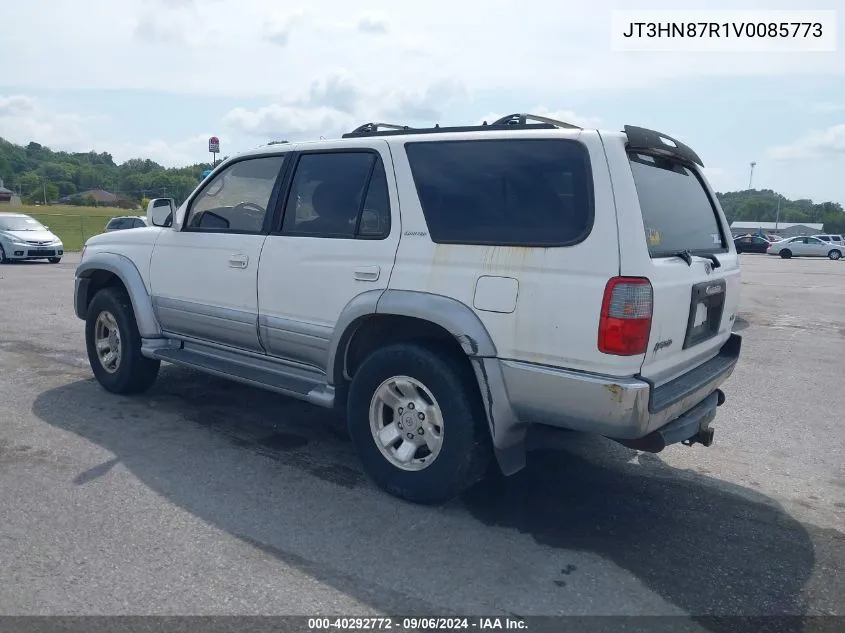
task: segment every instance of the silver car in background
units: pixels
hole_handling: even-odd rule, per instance
[[[788,259],[795,256],[820,257],[827,257],[832,260],[839,260],[845,252],[845,247],[835,243],[824,241],[816,237],[810,236],[798,236],[778,241],[770,245],[767,250],[768,255],[778,255],[783,258]]]
[[[2,212],[0,216],[0,265],[13,261],[46,259],[51,263],[56,264],[60,262],[64,252],[63,242],[45,226],[27,214]]]

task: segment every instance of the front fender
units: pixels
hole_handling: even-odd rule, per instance
[[[161,336],[161,330],[155,315],[150,297],[141,275],[134,262],[125,256],[115,253],[101,252],[90,255],[76,268],[75,277],[74,305],[77,317],[84,320],[87,318],[87,307],[90,301],[90,284],[92,276],[99,271],[105,271],[114,275],[122,282],[130,298],[139,332],[142,338],[155,338]]]

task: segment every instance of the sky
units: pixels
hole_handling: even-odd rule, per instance
[[[175,167],[209,160],[208,137],[219,136],[222,155],[231,155],[271,141],[332,138],[369,121],[422,125],[465,125],[516,112],[543,114],[584,126],[618,130],[627,124],[653,128],[689,144],[703,160],[710,183],[720,192],[748,189],[751,161],[756,162],[752,187],[773,189],[791,197],[845,203],[845,43],[839,34],[836,52],[617,52],[611,47],[611,10],[666,9],[728,10],[796,9],[800,2],[743,0],[655,1],[594,0],[584,3],[502,0],[153,0],[0,0],[4,21],[0,53],[0,137],[23,145],[33,140],[56,150],[110,152],[118,163],[137,156]],[[845,7],[840,0],[814,0],[811,9],[837,9],[836,34],[845,33]]]

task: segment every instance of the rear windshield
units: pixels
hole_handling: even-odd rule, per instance
[[[436,243],[537,246],[568,246],[582,241],[591,231],[593,220],[593,193],[589,157],[586,148],[576,141],[560,139],[493,139],[489,140],[416,142],[406,144],[406,150],[431,239]]]
[[[702,183],[693,171],[671,160],[639,154],[631,154],[629,158],[642,212],[650,257],[665,257],[684,251],[694,253],[712,253],[726,250],[726,241],[717,218],[717,213]]]

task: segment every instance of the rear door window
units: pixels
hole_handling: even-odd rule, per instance
[[[431,238],[435,243],[499,245],[506,246],[567,246],[583,241],[591,232],[594,216],[592,178],[587,150],[580,142],[561,139],[494,139],[490,140],[412,142],[406,144],[406,150]]]
[[[640,154],[630,154],[629,158],[644,222],[647,243],[651,257],[667,257],[683,251],[688,251],[693,254],[708,254],[726,251],[726,240],[719,222],[716,209],[701,181],[694,171],[672,160]]]

